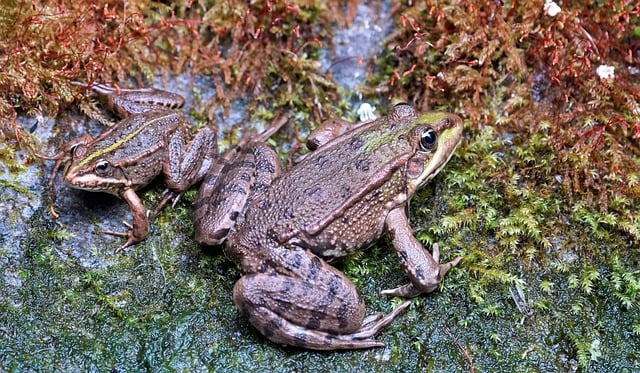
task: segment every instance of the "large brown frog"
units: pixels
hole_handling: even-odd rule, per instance
[[[392,108],[387,116],[358,126],[332,138],[324,133],[316,149],[286,173],[282,173],[276,153],[264,143],[252,143],[242,149],[235,158],[228,160],[204,181],[195,204],[196,240],[209,246],[224,243],[225,254],[238,265],[243,275],[234,285],[233,300],[237,307],[262,334],[276,343],[323,350],[365,348],[384,345],[373,337],[409,305],[406,301],[385,317],[365,318],[365,304],[351,281],[324,260],[347,255],[369,246],[387,231],[410,282],[396,289],[383,291],[386,295],[410,297],[433,291],[447,272],[460,261],[460,257],[440,265],[438,245],[434,245],[432,255],[415,239],[405,212],[409,200],[416,190],[435,176],[449,160],[461,137],[463,125],[460,118],[452,114],[435,112],[419,114],[408,105],[400,104]]]

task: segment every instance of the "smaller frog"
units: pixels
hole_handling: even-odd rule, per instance
[[[383,291],[385,295],[411,297],[434,291],[446,273],[463,258],[458,257],[447,263],[440,263],[439,247],[435,243],[430,254],[414,236],[405,211],[414,192],[438,174],[451,157],[462,136],[462,120],[456,115],[438,112],[418,114],[410,105],[400,104],[392,108],[387,116],[349,128],[338,122],[331,122],[313,135],[309,146],[316,149],[286,172],[282,172],[277,154],[262,141],[247,144],[207,176],[200,187],[194,210],[197,241],[209,245],[224,245],[224,253],[238,265],[243,275],[234,285],[233,300],[236,306],[262,334],[276,343],[320,350],[351,349],[384,346],[373,337],[409,305],[407,300],[385,317],[365,318],[365,305],[353,283],[327,261],[357,252],[370,246],[385,233],[389,235],[409,282],[395,289]]]
[[[102,231],[107,234],[126,237],[126,242],[117,248],[118,252],[145,239],[148,235],[149,223],[146,209],[135,191],[148,184],[161,173],[169,190],[155,211],[158,212],[171,198],[175,203],[181,194],[204,177],[212,165],[217,150],[215,132],[209,127],[202,127],[195,135],[191,134],[189,123],[182,112],[174,109],[182,107],[184,100],[180,95],[151,88],[139,89],[117,89],[101,84],[89,86],[93,91],[105,98],[107,108],[122,119],[97,137],[83,135],[65,144],[60,152],[53,156],[35,155],[41,158],[56,161],[49,182],[52,193],[52,207],[55,199],[53,183],[58,170],[62,164],[66,164],[63,179],[65,184],[73,188],[110,193],[124,199],[132,209],[133,223],[126,232]],[[51,208],[52,215],[57,218],[57,213]]]

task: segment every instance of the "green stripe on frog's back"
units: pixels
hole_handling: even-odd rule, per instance
[[[405,121],[405,122],[394,124],[385,124],[382,126],[379,125],[368,130],[368,132],[363,134],[364,143],[359,152],[370,155],[382,147],[390,147],[390,144],[397,141],[399,137],[409,132],[412,127],[411,121]],[[401,150],[395,148],[392,150]]]
[[[171,116],[180,116],[180,113],[173,111],[167,111],[162,115],[157,112],[146,113],[130,117],[124,120],[142,119],[139,116],[151,116],[151,119],[143,119],[143,123],[135,128],[135,130],[130,133],[123,136],[108,146],[97,150],[93,152],[80,162],[78,163],[76,167],[81,167],[85,166],[95,159],[120,148],[129,142],[144,130],[151,126],[157,125],[159,122],[164,121]],[[109,131],[103,135],[111,134]],[[151,113],[152,115],[147,115]]]
[[[392,123],[388,121],[383,125],[371,128],[368,133],[364,134],[365,140],[364,145],[362,149],[365,153],[370,154],[379,148],[386,145],[389,146],[394,143],[393,148],[398,153],[409,151],[411,146],[406,138],[402,140],[400,138],[410,133],[412,129],[421,126],[428,126],[434,128],[440,136],[449,136],[448,133],[449,128],[457,128],[451,123],[442,121],[449,117],[449,114],[442,112],[429,112],[416,117],[409,118]],[[398,148],[403,143],[410,147],[408,149]],[[458,140],[460,130],[458,134],[453,136]],[[437,141],[441,142],[441,138]]]

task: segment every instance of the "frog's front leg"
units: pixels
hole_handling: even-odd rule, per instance
[[[319,350],[354,349],[384,346],[383,342],[375,341],[374,336],[386,326],[408,306],[410,302],[406,302],[384,317],[380,315],[372,320],[369,317],[363,326],[365,309],[363,301],[354,285],[341,273],[308,251],[292,250],[284,255],[288,257],[284,270],[290,273],[253,273],[241,277],[234,286],[233,297],[236,306],[262,334],[275,343]]]
[[[147,215],[147,211],[142,202],[133,189],[127,188],[121,193],[121,196],[128,204],[132,212],[133,221],[127,232],[120,232],[105,230],[101,231],[104,233],[123,237],[127,237],[127,241],[115,250],[116,253],[121,251],[127,247],[142,241],[147,237],[149,228],[149,223]]]
[[[414,297],[424,293],[432,292],[437,286],[448,271],[453,267],[459,263],[462,257],[456,257],[453,261],[443,264],[439,264],[439,249],[437,244],[433,244],[433,255],[430,254],[414,236],[412,228],[409,225],[408,220],[402,208],[396,208],[389,213],[385,221],[386,228],[392,239],[392,243],[396,251],[402,265],[410,280],[410,283],[397,288],[383,291],[382,294],[394,296],[409,297]]]

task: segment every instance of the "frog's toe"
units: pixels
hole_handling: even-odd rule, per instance
[[[141,241],[141,240],[137,239],[131,235],[122,232],[104,231],[103,232],[103,233],[108,234],[125,237],[128,237],[126,242],[115,249],[114,253],[119,253],[123,251],[128,247],[133,245]]]
[[[381,291],[381,294],[387,296],[397,297],[412,298],[418,296],[424,292],[415,287],[411,282],[402,286],[392,289],[388,289]]]
[[[437,245],[434,245],[434,255],[436,270],[429,272],[429,275],[419,276],[414,277],[411,282],[402,286],[393,289],[389,289],[381,291],[381,295],[411,298],[425,293],[429,293],[434,291],[442,280],[448,271],[455,266],[462,260],[462,256],[457,257],[452,261],[442,264],[438,264],[439,254],[437,250]]]
[[[439,278],[441,280],[449,270],[458,264],[463,258],[462,256],[458,256],[453,260],[447,263],[441,264],[439,266],[440,269]]]
[[[176,205],[183,193],[176,192],[169,189],[166,189],[163,193],[161,200],[150,215],[151,218],[154,219],[158,216],[164,207],[166,206],[169,202],[172,208]]]
[[[102,230],[101,233],[121,237],[126,237],[127,239],[125,243],[115,249],[115,253],[121,252],[128,247],[138,243],[142,241],[146,238],[146,234],[142,235],[136,234],[136,230],[131,229],[126,232],[113,231],[109,230]],[[123,222],[127,227],[131,227],[131,225],[125,222]]]
[[[363,323],[363,327],[358,331],[348,336],[358,339],[368,339],[373,337],[392,322],[395,318],[405,311],[407,307],[411,304],[411,301],[405,301],[397,307],[391,312],[385,316],[373,322]],[[369,319],[371,317],[367,317],[365,320]]]
[[[128,237],[130,236],[129,232],[123,232],[107,230],[102,230],[101,233],[115,236],[122,237]]]
[[[362,322],[361,327],[363,328],[369,325],[370,324],[374,323],[384,317],[384,314],[380,312],[379,312],[372,315],[366,317]]]
[[[128,241],[122,245],[118,247],[114,250],[114,253],[117,254],[124,251],[126,248],[134,244],[132,243],[131,243]]]

